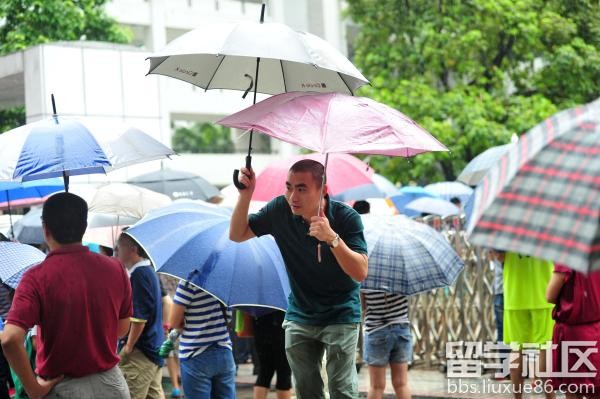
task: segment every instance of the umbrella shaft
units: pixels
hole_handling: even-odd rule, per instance
[[[260,64],[260,57],[257,57],[256,61],[256,65],[254,83],[253,104],[256,104],[257,96],[258,79]],[[252,156],[251,155],[252,147],[253,129],[251,129],[249,138],[248,157]],[[250,167],[248,166],[248,162],[247,161],[247,167]]]
[[[14,239],[14,230],[13,225],[11,208],[10,203],[9,192],[10,191],[6,190],[7,202],[7,209],[9,214],[10,232],[11,238]]]

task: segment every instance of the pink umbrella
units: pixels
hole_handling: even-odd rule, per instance
[[[336,93],[290,92],[273,96],[245,109],[220,120],[216,123],[229,127],[247,130],[254,129],[281,140],[318,152],[327,154],[324,165],[326,171],[329,153],[358,153],[407,157],[430,151],[447,151],[446,147],[415,122],[395,109],[367,98],[357,97]],[[322,195],[325,182],[324,174],[321,189]],[[322,201],[319,200],[319,214]],[[320,242],[318,255],[320,259]]]
[[[328,161],[330,167],[327,176],[327,185],[329,194],[332,196],[358,186],[371,185],[377,190],[371,178],[374,172],[368,165],[352,155],[344,154],[331,154]],[[257,176],[257,184],[253,195],[252,200],[264,201],[268,201],[275,197],[284,194],[286,181],[290,167],[296,162],[302,159],[311,159],[322,162],[324,157],[320,154],[304,155],[296,156],[286,159],[277,161],[272,163]]]
[[[423,152],[436,151],[447,151],[447,148],[416,123],[395,109],[370,99],[337,93],[291,92],[271,97],[216,122],[222,125],[245,130],[255,129],[280,140],[323,153],[358,153],[410,157]]]

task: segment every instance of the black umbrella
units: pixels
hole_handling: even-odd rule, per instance
[[[167,169],[161,170],[141,175],[129,180],[128,183],[140,186],[169,196],[174,200],[183,198],[188,199],[210,201],[221,195],[217,187],[216,187],[200,176],[189,172]]]

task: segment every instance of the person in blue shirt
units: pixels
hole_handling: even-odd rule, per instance
[[[233,241],[240,242],[266,234],[272,234],[282,254],[288,274],[291,288],[286,316],[284,321],[286,353],[292,370],[297,398],[324,399],[324,386],[321,376],[322,359],[325,353],[330,398],[356,398],[358,394],[355,358],[361,312],[359,292],[360,282],[367,277],[367,248],[363,233],[363,227],[359,214],[347,205],[329,199],[326,186],[321,201],[321,188],[324,172],[323,164],[306,158],[296,163],[290,168],[286,183],[285,194],[272,200],[256,214],[248,215],[249,204],[256,184],[254,172],[243,167],[240,182],[248,188],[239,190],[239,198],[232,216],[230,228],[230,237]]]
[[[132,399],[140,398],[163,399],[164,395],[162,387],[162,372],[163,360],[158,354],[158,350],[163,340],[162,313],[162,300],[159,281],[154,269],[140,245],[126,233],[122,233],[118,240],[116,249],[118,258],[122,262],[130,277],[133,301],[133,316],[131,320],[131,327],[125,344],[120,352],[121,360],[119,365],[126,379]]]

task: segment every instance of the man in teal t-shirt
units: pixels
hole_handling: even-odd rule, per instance
[[[240,242],[256,236],[272,234],[280,248],[288,273],[291,289],[286,317],[284,324],[286,352],[294,378],[296,394],[299,399],[324,399],[323,384],[320,372],[323,353],[327,353],[327,369],[330,399],[358,397],[355,353],[358,337],[358,326],[361,318],[359,284],[367,275],[367,249],[360,217],[353,209],[341,203],[330,200],[327,195],[323,200],[321,215],[317,216],[322,178],[324,171],[323,165],[313,160],[302,160],[293,165],[288,173],[285,195],[275,198],[256,214],[248,215],[249,204],[255,187],[255,177],[253,171],[243,168],[240,180],[247,188],[240,191],[240,195],[231,220],[230,239]]]

